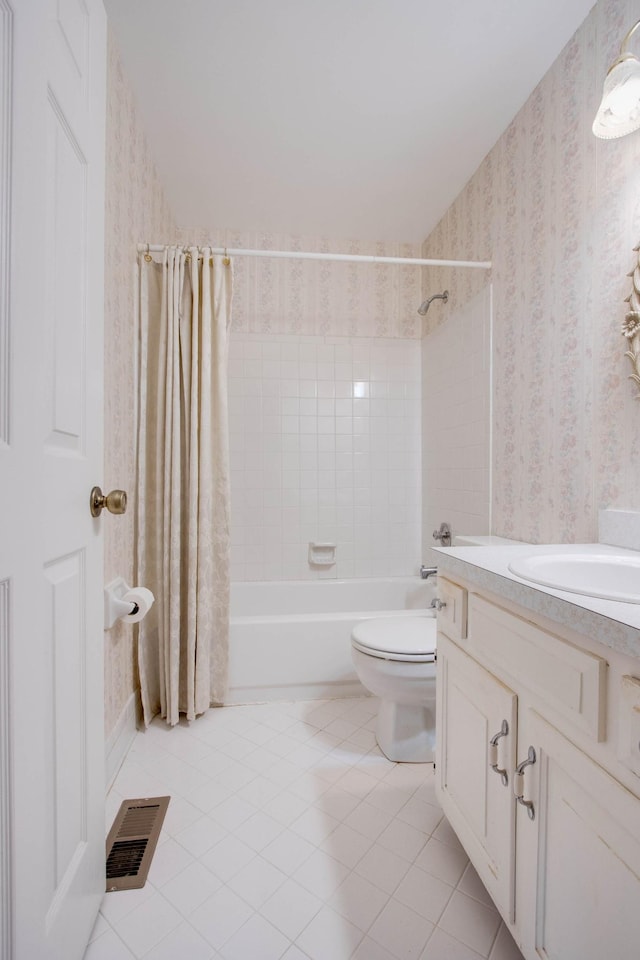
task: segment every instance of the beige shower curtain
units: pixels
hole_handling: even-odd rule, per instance
[[[174,726],[182,712],[190,720],[224,698],[228,656],[229,577],[229,475],[227,387],[228,345],[232,292],[232,268],[228,259],[213,255],[209,249],[168,247],[160,253],[139,256],[140,290],[139,414],[137,508],[137,582],[152,589],[157,602],[139,626],[138,660],[145,725],[158,713]]]

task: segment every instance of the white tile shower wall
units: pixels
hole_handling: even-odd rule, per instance
[[[449,522],[455,534],[486,534],[490,531],[490,292],[488,285],[463,306],[454,307],[441,325],[431,331],[422,341],[422,358],[423,540],[423,556],[427,557],[427,548],[434,546],[432,532],[443,521]]]
[[[229,379],[232,522],[232,580],[267,580],[407,575],[416,572],[420,557],[421,503],[421,366],[419,342],[413,339],[328,337],[305,335],[261,335],[235,332],[231,339]],[[309,541],[337,542],[336,565],[317,569],[308,564]]]

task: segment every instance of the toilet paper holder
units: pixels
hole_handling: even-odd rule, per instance
[[[111,629],[120,618],[124,620],[139,615],[140,608],[136,600],[128,598],[127,594],[131,593],[132,589],[122,577],[117,577],[104,588],[104,630]],[[151,603],[153,599],[151,594]]]

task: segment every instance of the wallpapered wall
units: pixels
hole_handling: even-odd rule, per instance
[[[261,333],[342,336],[421,338],[420,318],[416,312],[420,302],[420,268],[408,266],[240,257],[234,258],[233,328],[236,333]],[[234,248],[346,253],[351,255],[421,257],[420,245],[305,237],[295,235],[242,232],[201,228],[196,230],[179,230],[175,241],[185,244],[205,244]]]
[[[135,291],[134,272],[137,242],[141,239],[161,239],[174,234],[175,226],[137,117],[135,105],[111,36],[108,53],[106,158],[105,309],[105,440],[103,489],[123,488],[130,493],[130,508],[125,516],[104,515],[103,524],[105,539],[105,584],[119,575],[133,583],[134,535],[135,443]],[[133,627],[119,623],[105,635],[105,734],[109,735],[137,684],[134,661]]]
[[[494,306],[493,533],[536,542],[597,540],[597,510],[602,506],[640,508],[640,404],[635,400],[620,330],[631,282],[626,275],[636,261],[632,249],[640,238],[640,133],[612,142],[597,140],[590,131],[608,65],[617,54],[621,40],[638,16],[638,4],[629,0],[600,0],[594,9],[423,246],[424,255],[493,260]],[[453,307],[471,298],[482,279],[472,272],[438,270],[424,270],[424,289],[446,285],[453,293]],[[430,324],[439,323],[443,313],[426,316]]]

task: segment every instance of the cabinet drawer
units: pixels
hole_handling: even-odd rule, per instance
[[[504,678],[528,689],[554,713],[597,741],[605,740],[605,719],[606,661],[488,602],[472,593],[469,597],[468,648],[478,660]]]
[[[437,616],[438,627],[452,639],[457,640],[465,639],[467,635],[467,590],[439,575],[438,580],[438,594],[444,605],[439,611]]]
[[[618,758],[624,766],[640,778],[640,679],[632,676],[622,676],[621,683],[619,713],[618,746]]]

